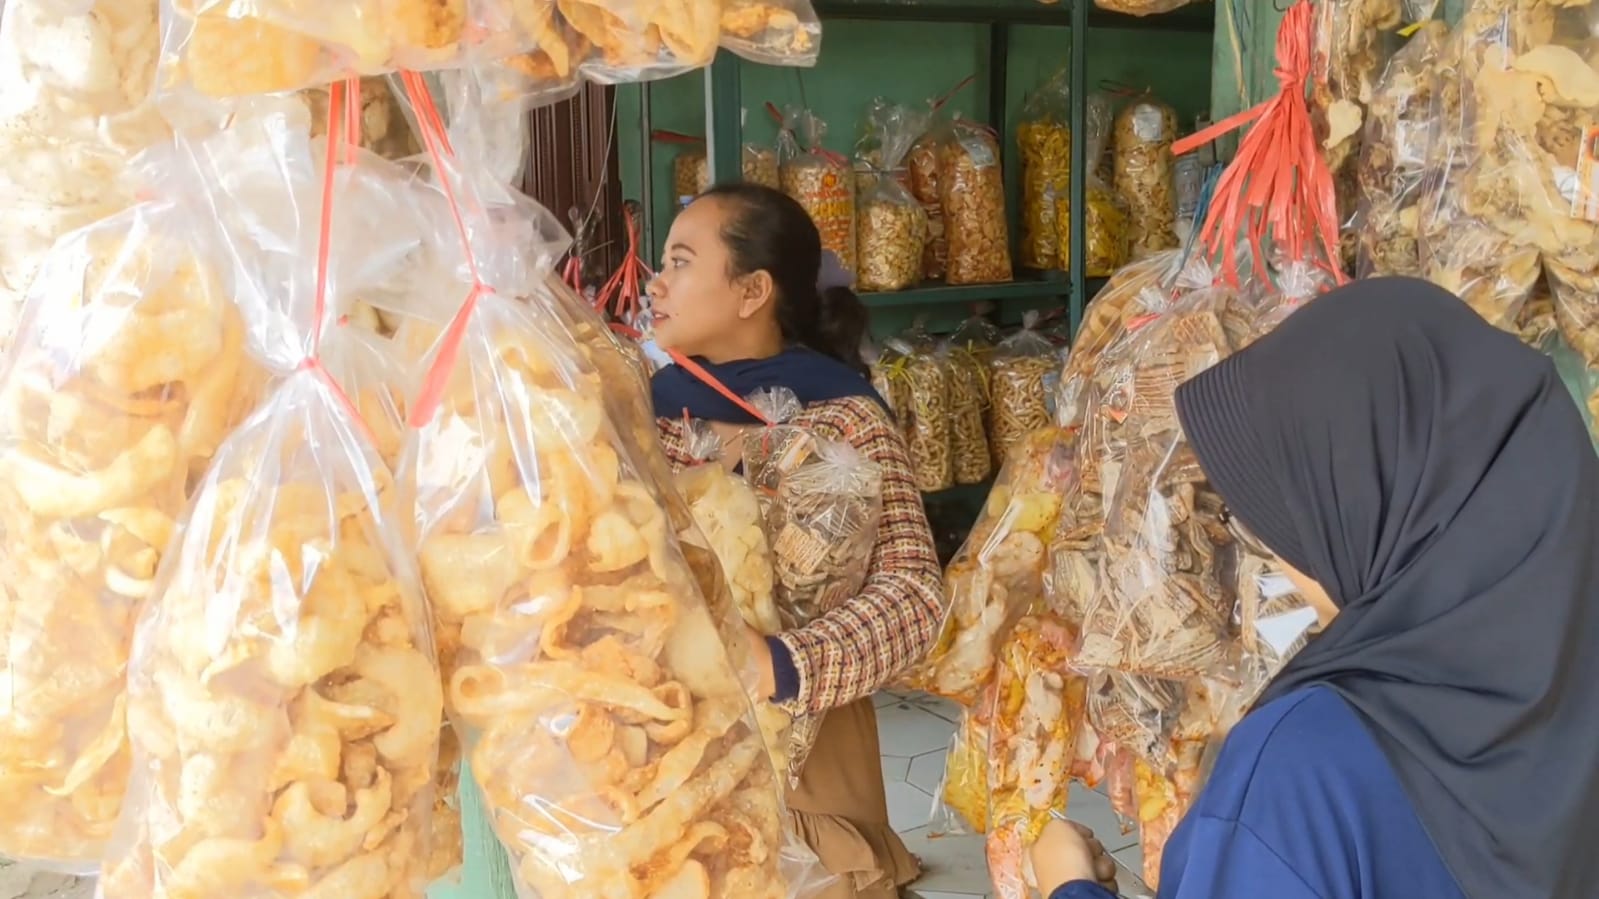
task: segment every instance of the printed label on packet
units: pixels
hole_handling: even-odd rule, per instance
[[[1576,168],[1576,182],[1574,186],[1571,217],[1599,223],[1599,124],[1587,129],[1583,136]]]

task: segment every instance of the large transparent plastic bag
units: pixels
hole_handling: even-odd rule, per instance
[[[0,565],[5,572],[0,614],[0,671],[7,697],[0,712],[0,787],[8,812],[0,826],[0,855],[67,870],[93,870],[106,845],[123,797],[130,761],[124,731],[124,678],[134,618],[146,598],[182,507],[191,473],[203,469],[230,428],[250,412],[260,386],[259,371],[243,355],[245,330],[228,289],[228,274],[211,245],[192,229],[196,210],[174,201],[148,201],[60,239],[33,282],[21,329],[0,378],[0,489],[6,494],[0,528]]]
[[[1249,334],[1248,327],[1230,329],[1223,321],[1239,303],[1236,291],[1217,286],[1187,296],[1136,335],[1115,366],[1101,365],[1102,371],[1115,372],[1099,399],[1099,417],[1116,425],[1101,461],[1101,478],[1112,472],[1115,485],[1105,484],[1104,558],[1098,588],[1085,607],[1080,665],[1172,678],[1200,675],[1223,663],[1234,596],[1230,577],[1234,544],[1223,520],[1224,503],[1209,487],[1177,423],[1173,395],[1175,387],[1229,355],[1236,345],[1229,333]]]
[[[693,887],[715,896],[784,896],[811,857],[784,842],[779,791],[743,688],[724,646],[743,639],[730,620],[714,621],[668,519],[659,484],[638,457],[655,450],[616,428],[605,406],[602,379],[543,296],[526,305],[491,294],[477,299],[458,334],[453,369],[436,368],[442,380],[437,409],[420,408],[409,457],[415,471],[424,577],[441,622],[441,638],[458,644],[448,676],[448,706],[465,739],[469,759],[524,896],[644,896]],[[434,359],[449,359],[451,344],[441,341]]]
[[[427,841],[441,719],[441,691],[426,612],[399,521],[392,478],[378,459],[349,403],[320,373],[306,369],[289,376],[260,410],[227,440],[191,504],[138,625],[129,670],[128,719],[136,772],[99,887],[105,898],[207,895],[420,895],[429,879]]]
[[[167,128],[148,100],[159,42],[156,0],[9,0],[0,21],[0,198],[7,212],[0,227],[0,346],[8,344],[22,309],[29,281],[57,237],[132,205],[137,179],[127,178],[128,164],[139,151],[167,139]]]
[[[371,76],[402,70],[428,70],[460,65],[467,57],[469,33],[474,48],[515,50],[516,37],[508,33],[504,1],[483,0],[335,0],[315,7],[296,0],[162,0],[161,83],[163,92],[191,90],[201,96],[228,97],[291,91],[333,82],[352,75]]]
[[[232,272],[255,350],[273,371],[286,373],[254,415],[225,441],[195,493],[138,621],[129,667],[128,721],[135,773],[99,886],[105,898],[206,895],[420,895],[431,877],[428,843],[442,716],[442,686],[401,499],[356,406],[320,363],[321,336],[333,326],[332,284],[351,289],[360,282],[361,265],[343,266],[329,216],[312,217],[322,225],[272,232],[266,225],[292,221],[308,196],[331,211],[337,197],[320,193],[342,179],[281,164],[309,154],[305,133],[280,116],[242,125],[248,152],[227,153],[221,136],[191,156],[233,263]],[[335,166],[339,139],[335,131],[322,165]]]
[[[980,688],[992,678],[995,664],[1020,617],[1042,607],[1045,574],[1048,564],[1047,542],[1056,528],[1063,496],[1075,478],[1075,435],[1064,429],[1046,427],[1030,435],[1010,456],[968,538],[945,572],[944,581],[950,608],[934,648],[909,680],[916,688],[969,705],[976,701]]]
[[[1392,57],[1375,89],[1365,121],[1357,174],[1361,202],[1354,222],[1357,244],[1356,273],[1362,277],[1377,275],[1421,276],[1418,242],[1422,180],[1427,168],[1435,130],[1433,93],[1437,83],[1436,61],[1449,30],[1442,22],[1428,22]]]
[[[655,895],[659,889],[702,889],[712,895],[796,896],[818,884],[814,855],[785,831],[781,795],[738,673],[748,665],[743,629],[713,556],[672,484],[643,380],[599,318],[553,275],[541,209],[509,191],[486,197],[488,187],[461,176],[472,167],[432,142],[435,164],[463,232],[434,250],[460,297],[470,284],[498,283],[516,292],[506,296],[478,286],[457,315],[417,327],[437,329],[405,468],[414,475],[424,579],[435,608],[447,679],[446,701],[523,895]]]
[[[774,564],[761,503],[745,481],[724,465],[722,443],[705,423],[695,422],[688,431],[688,453],[699,462],[676,472],[674,485],[687,503],[698,531],[686,530],[679,533],[680,540],[693,541],[703,535],[720,563],[726,583],[743,622],[765,637],[784,630],[775,601],[775,577]],[[790,774],[789,741],[792,716],[772,702],[756,702],[755,713],[775,771]]]
[[[1085,724],[1087,680],[1069,669],[1076,634],[1073,628],[1045,613],[1022,619],[1005,648],[996,681],[996,707],[991,727],[988,754],[990,807],[986,854],[996,899],[1026,899],[1035,885],[1027,852],[1054,813],[1065,813],[1081,727]]]

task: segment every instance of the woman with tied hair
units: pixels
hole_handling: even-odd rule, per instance
[[[712,188],[681,212],[670,229],[661,274],[648,286],[655,337],[661,347],[693,358],[740,398],[763,388],[789,388],[805,408],[794,421],[825,440],[846,442],[882,468],[882,518],[863,589],[799,628],[765,639],[750,631],[764,694],[797,716],[820,718],[816,742],[787,801],[800,833],[837,880],[823,899],[894,899],[918,874],[918,865],[889,823],[872,696],[926,654],[935,638],[942,607],[942,577],[926,516],[901,436],[883,400],[871,388],[859,351],[867,328],[867,314],[835,256],[823,254],[818,231],[799,203],[777,191],[745,183]],[[690,465],[683,432],[684,414],[713,424],[733,461],[740,457],[743,435],[759,421],[680,366],[667,366],[651,379],[662,442],[675,466]]]
[[[1420,279],[1384,278],[1356,282],[1314,300],[1265,337],[1181,386],[1175,395],[1178,417],[1205,473],[1238,521],[1275,554],[1325,627],[1290,663],[1226,740],[1204,789],[1164,850],[1160,899],[1574,899],[1599,895],[1599,522],[1599,464],[1579,414],[1550,361],[1482,321],[1460,299]],[[1073,830],[1052,824],[1031,852],[1039,883],[1055,899],[1102,899],[1109,894],[1090,882],[1095,852]]]

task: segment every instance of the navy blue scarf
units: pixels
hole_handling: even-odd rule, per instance
[[[694,360],[738,396],[746,397],[763,388],[786,388],[793,391],[802,405],[853,397],[869,398],[887,410],[888,406],[862,374],[839,361],[806,348],[794,347],[770,358],[714,364],[698,357]],[[660,370],[652,378],[652,400],[657,417],[676,418],[686,414],[696,419],[733,424],[759,424],[753,416],[681,366],[671,365]]]

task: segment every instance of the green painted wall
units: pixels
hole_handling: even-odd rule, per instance
[[[969,74],[978,77],[949,107],[967,116],[989,119],[986,26],[957,24],[831,21],[826,24],[821,61],[815,69],[803,70],[744,65],[740,90],[746,107],[746,139],[771,142],[776,128],[760,106],[769,100],[781,108],[806,102],[829,122],[828,147],[846,154],[853,145],[866,104],[879,95],[900,102],[921,102],[939,94]],[[1187,125],[1210,104],[1210,35],[1095,29],[1088,39],[1090,81],[1111,81],[1151,88],[1176,107]],[[651,157],[654,246],[659,251],[674,205],[671,188],[671,164],[679,149],[669,145],[644,146],[639,110],[643,87],[630,86],[619,89],[618,140],[627,197],[639,196],[644,155]],[[1007,112],[1013,121],[1029,92],[1067,62],[1070,38],[1067,28],[1011,25]],[[652,125],[657,128],[697,135],[704,133],[704,76],[696,73],[648,86]],[[1014,213],[1017,166],[1007,165]],[[1014,137],[1009,135],[1008,161],[1014,158]]]

